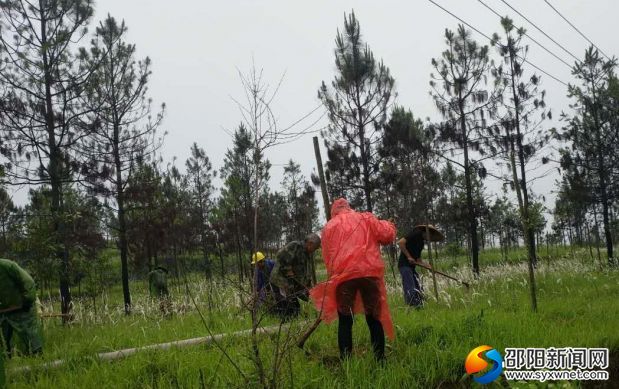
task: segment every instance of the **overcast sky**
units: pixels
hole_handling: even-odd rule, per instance
[[[248,71],[253,57],[257,66],[264,68],[265,78],[274,85],[285,71],[284,82],[273,106],[282,126],[287,126],[318,106],[317,90],[322,81],[330,82],[334,74],[334,40],[337,29],[343,27],[344,14],[353,9],[360,23],[363,36],[377,58],[382,58],[396,80],[397,103],[411,109],[417,117],[439,119],[429,93],[430,59],[439,56],[444,47],[443,35],[445,28],[455,29],[458,21],[426,0],[402,1],[347,1],[325,0],[303,1],[277,0],[215,1],[193,0],[101,0],[96,2],[95,24],[109,14],[125,21],[129,29],[127,40],[136,44],[139,57],[149,56],[153,62],[150,95],[156,103],[166,102],[167,110],[162,129],[168,132],[163,152],[164,159],[179,158],[175,165],[182,167],[194,140],[206,150],[216,170],[222,166],[225,151],[232,143],[225,129],[232,130],[240,123],[240,114],[231,97],[242,98],[243,94],[237,70]],[[608,55],[616,53],[616,35],[610,31],[619,13],[617,0],[549,0],[558,9]],[[509,3],[574,54],[581,56],[589,44],[541,0],[520,0]],[[307,179],[315,165],[310,134],[292,143],[271,149],[267,156],[274,165],[271,172],[273,186],[279,186],[284,164],[291,158],[300,163]],[[499,19],[476,0],[434,0],[488,35],[499,31]],[[529,41],[530,45],[530,61],[565,82],[574,82],[569,68]],[[530,34],[571,65],[573,59],[498,0],[483,0],[501,14],[509,14],[518,25],[525,26]],[[543,87],[547,92],[547,102],[556,114],[568,108],[565,86],[543,75]],[[537,183],[534,189],[538,194],[550,194],[555,176]],[[308,125],[320,116],[320,110],[303,123]],[[475,38],[486,43],[484,38],[475,33]],[[316,128],[327,123],[323,119]],[[496,188],[490,181],[487,187]]]

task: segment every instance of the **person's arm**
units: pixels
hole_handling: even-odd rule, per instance
[[[285,247],[276,254],[277,259],[270,276],[270,282],[279,288],[285,293],[289,287],[289,283],[287,277],[288,274],[292,273],[292,268],[289,264],[288,254]]]
[[[410,263],[414,265],[419,265],[423,267],[426,267],[431,269],[432,267],[429,263],[422,261],[421,257],[417,258],[414,258],[412,254],[409,251],[406,246],[406,242],[407,242],[406,238],[401,238],[398,242],[399,247],[400,249],[405,255],[409,262]]]
[[[280,264],[279,259],[275,264],[269,278],[270,283],[280,288],[281,288],[281,285],[283,282],[282,278],[280,274]]]
[[[372,231],[374,235],[377,239],[380,244],[385,245],[392,243],[395,238],[396,234],[396,230],[395,226],[392,222],[385,220],[380,220],[374,215],[370,214],[370,223]]]
[[[411,264],[414,264],[416,260],[409,251],[406,246],[406,238],[400,238],[398,242],[399,247],[401,251],[406,257]]]
[[[13,264],[12,269],[12,277],[19,289],[22,297],[22,308],[25,310],[29,310],[33,305],[37,298],[36,291],[36,285],[32,277],[24,270],[16,264]]]

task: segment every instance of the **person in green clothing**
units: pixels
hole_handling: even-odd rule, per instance
[[[270,278],[270,282],[278,288],[279,288],[280,296],[276,309],[282,318],[286,320],[299,315],[300,311],[300,304],[299,299],[306,301],[308,300],[308,289],[311,279],[308,271],[312,253],[320,247],[320,237],[314,233],[310,233],[305,237],[304,241],[293,241],[284,246],[276,255],[276,262],[271,272]]]
[[[25,344],[25,354],[37,354],[42,352],[43,344],[40,323],[35,303],[37,298],[35,282],[29,274],[15,262],[7,259],[0,259],[0,324],[2,331],[2,343],[10,358],[12,350],[12,339],[14,331]]]
[[[168,272],[166,268],[162,266],[158,266],[148,274],[149,288],[151,298],[155,298],[159,300],[161,312],[165,315],[171,315],[171,304],[167,282],[167,276]]]

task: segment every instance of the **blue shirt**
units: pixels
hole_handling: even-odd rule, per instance
[[[268,285],[269,281],[270,275],[276,263],[272,260],[267,258],[264,261],[265,264],[263,268],[258,268],[257,275],[257,287],[258,293]]]

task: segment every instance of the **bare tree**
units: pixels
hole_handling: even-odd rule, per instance
[[[245,94],[245,101],[234,100],[238,107],[242,117],[242,123],[250,135],[253,143],[251,158],[254,176],[252,186],[253,196],[253,246],[251,250],[254,254],[259,246],[258,236],[260,207],[260,196],[267,184],[263,170],[265,165],[265,153],[269,149],[282,144],[291,142],[312,131],[312,125],[298,131],[296,127],[312,114],[317,111],[318,107],[288,127],[280,127],[276,116],[272,109],[272,102],[276,97],[284,78],[283,74],[274,88],[264,80],[264,70],[256,68],[253,62],[251,69],[245,74],[239,70],[239,75]],[[254,360],[262,387],[275,386],[284,352],[276,352],[272,370],[271,383],[268,382],[267,373],[258,346],[257,331],[259,327],[260,319],[258,304],[249,304],[252,322],[252,345]],[[258,272],[257,266],[254,270],[252,293],[252,302],[258,302],[257,282]]]

